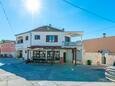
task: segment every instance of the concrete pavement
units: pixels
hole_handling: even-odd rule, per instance
[[[28,81],[25,79],[16,75],[9,72],[3,71],[5,70],[0,69],[0,86],[115,86],[115,83],[113,82],[79,82],[65,81]]]
[[[32,82],[34,86],[115,86],[115,83],[113,82],[78,82],[64,81],[31,81],[31,84]]]
[[[5,71],[1,69],[0,70],[0,86],[32,86],[28,81],[23,78],[20,77],[15,75],[15,74],[10,73]]]
[[[45,65],[45,67],[41,65],[32,65],[20,64],[23,63],[18,60],[15,59],[11,60],[13,59],[8,60],[10,59],[2,59],[2,60],[0,59],[1,63],[0,61],[0,86],[115,86],[115,83],[113,82],[106,81],[105,83],[103,80],[105,78],[101,77],[98,78],[103,79],[97,82],[96,83],[96,79],[94,82],[88,82],[88,78],[86,78],[86,82],[81,82],[80,80],[80,82],[76,80],[77,81],[62,81],[64,80],[56,81],[56,80],[54,81],[43,81],[48,79],[45,77],[50,77],[45,75],[48,75],[45,73],[50,73],[48,74],[52,75],[52,72],[55,77],[56,78],[58,77],[59,79],[64,78],[64,77],[65,76],[69,76],[69,74],[73,73],[73,75],[77,75],[82,74],[82,75],[77,78],[85,78],[82,76],[86,76],[87,76],[87,75],[91,77],[92,76],[95,80],[96,77],[95,78],[94,74],[97,76],[100,76],[102,72],[97,71],[96,73],[94,69],[94,71],[87,67],[88,68],[82,67],[81,69],[81,66],[79,67],[80,66],[75,67],[77,71],[76,71],[77,73],[73,72],[75,71],[70,71],[71,65],[70,67],[64,66],[65,67],[57,66],[49,66]],[[27,78],[23,75],[27,75],[29,77],[34,77],[30,79]],[[61,78],[59,77],[61,73],[63,75],[64,72],[64,75],[64,76],[61,76]],[[85,75],[83,75],[82,71],[85,71]],[[41,82],[39,79],[39,78],[44,78],[40,80],[42,80]],[[63,68],[67,68],[63,70],[62,70]],[[80,70],[83,69],[84,69],[86,70]],[[38,76],[43,75],[40,77]],[[52,78],[51,75],[50,78]],[[36,77],[38,78],[34,79]],[[91,75],[90,74],[88,73],[91,73]],[[19,74],[20,76],[17,75]],[[61,72],[60,70],[61,68]],[[69,77],[66,77],[67,78]],[[53,79],[54,80],[54,77]],[[27,79],[29,80],[26,80]],[[101,82],[102,81],[104,82]]]

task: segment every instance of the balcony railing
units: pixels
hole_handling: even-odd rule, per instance
[[[63,42],[63,47],[68,48],[74,48],[80,46],[78,47],[82,46],[82,42],[80,41],[76,42]]]
[[[76,46],[76,42],[64,42],[63,45],[66,46]]]

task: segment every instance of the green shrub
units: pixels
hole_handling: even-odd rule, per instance
[[[87,65],[91,65],[92,63],[92,61],[91,60],[87,60]]]

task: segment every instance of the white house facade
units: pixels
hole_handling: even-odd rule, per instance
[[[82,38],[83,32],[77,31],[71,32],[73,31],[66,31],[55,28],[50,25],[48,26],[42,26],[30,31],[22,33],[16,35],[16,47],[17,57],[21,57],[25,60],[30,60],[34,62],[34,61],[39,62],[55,62],[68,63],[72,63],[72,62],[76,63],[78,61],[82,62]],[[81,39],[74,42],[71,41],[71,39],[72,37],[78,37]]]

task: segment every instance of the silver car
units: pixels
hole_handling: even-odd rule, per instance
[[[115,66],[109,66],[111,67],[107,67],[105,70],[105,77],[111,81],[114,81],[115,83]]]

